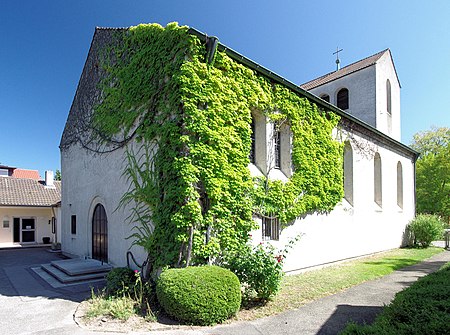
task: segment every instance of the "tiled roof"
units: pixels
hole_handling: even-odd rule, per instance
[[[58,180],[54,182],[54,187],[46,187],[44,182],[39,180],[17,178],[5,177],[0,177],[0,206],[28,206],[49,207],[61,200],[61,184]]]
[[[363,69],[375,64],[381,57],[384,53],[389,52],[389,49],[386,49],[376,54],[356,62],[345,67],[337,71],[331,72],[327,74],[315,79],[301,85],[299,86],[305,90],[309,90],[327,83],[345,76]]]
[[[40,180],[39,171],[35,170],[31,170],[19,169],[17,168],[13,170],[12,177],[17,178],[24,178],[29,179]]]

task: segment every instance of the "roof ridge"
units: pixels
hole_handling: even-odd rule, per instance
[[[378,56],[380,56],[373,62],[376,62],[381,56],[383,54],[387,51],[390,51],[389,48],[388,48],[374,54],[370,56],[368,56],[364,58],[354,62],[348,65],[347,65],[341,69],[341,70],[356,64],[364,61],[373,57]]]
[[[96,26],[95,29],[98,30],[127,30],[131,27],[106,27]]]
[[[356,72],[372,65],[376,63],[381,57],[384,54],[388,51],[390,52],[390,48],[387,48],[374,54],[354,62],[338,70],[330,72],[326,74],[313,79],[304,83],[300,85],[303,89],[308,90],[322,85],[329,82],[345,76],[352,73]],[[358,64],[363,64],[373,58],[370,62],[364,65],[365,66],[358,67]],[[331,76],[335,76],[329,80],[324,79]],[[350,69],[355,68],[352,70]]]

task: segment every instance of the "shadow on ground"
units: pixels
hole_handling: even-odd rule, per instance
[[[50,253],[47,248],[22,248],[20,249],[12,249],[0,250],[0,295],[8,297],[19,297],[24,301],[36,298],[58,298],[78,302],[85,300],[91,293],[91,288],[100,289],[104,284],[100,283],[92,284],[82,284],[72,285],[60,288],[54,288],[46,282],[30,269],[52,261],[66,258],[59,253]]]
[[[383,307],[373,306],[363,306],[341,305],[337,305],[335,312],[330,316],[317,333],[319,335],[333,335],[337,334],[343,330],[348,322],[354,322],[360,324],[369,324],[373,322],[378,314],[383,310]]]

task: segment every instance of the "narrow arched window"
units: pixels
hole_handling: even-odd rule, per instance
[[[281,167],[281,136],[278,124],[274,124],[273,134],[274,146],[274,167],[280,169]]]
[[[349,142],[345,142],[344,151],[344,196],[347,201],[353,206],[353,155],[352,148]]]
[[[382,206],[382,167],[381,158],[379,154],[380,153],[376,153],[374,159],[374,200],[381,208]]]
[[[343,88],[337,92],[337,107],[338,107],[343,110],[349,109],[349,93],[348,89],[344,88]]]
[[[387,79],[386,84],[386,88],[387,106],[387,112],[390,114],[392,114],[391,105],[391,84],[389,80],[390,79]]]
[[[320,98],[328,102],[330,102],[330,96],[327,94],[323,94],[319,96],[321,97]]]
[[[256,141],[255,134],[255,121],[253,116],[252,115],[251,124],[251,148],[250,152],[249,157],[251,163],[255,164],[255,139]]]
[[[403,209],[403,176],[402,165],[400,161],[397,164],[397,205],[401,208]]]

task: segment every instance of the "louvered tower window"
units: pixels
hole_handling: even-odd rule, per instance
[[[343,110],[345,110],[349,108],[349,93],[348,89],[344,88],[342,88],[337,94],[337,107],[338,107]]]

